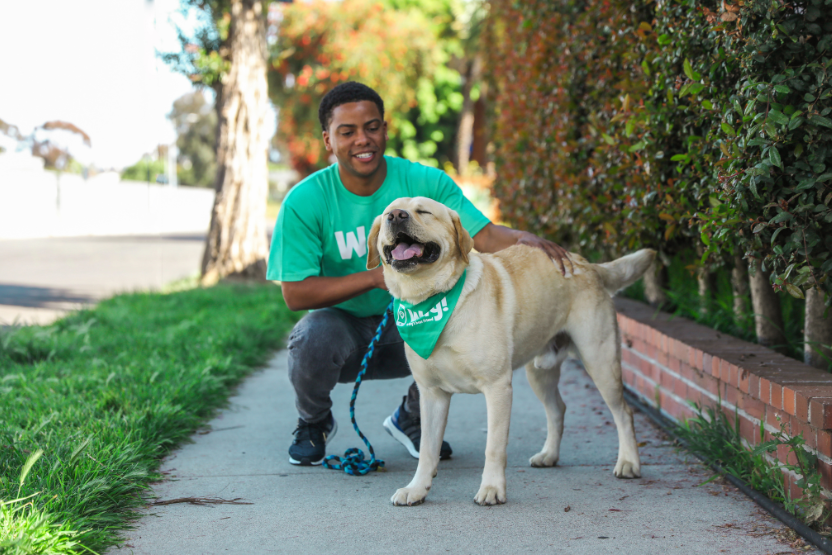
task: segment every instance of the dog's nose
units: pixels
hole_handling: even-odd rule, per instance
[[[409,215],[406,211],[398,209],[394,209],[388,214],[387,219],[390,224],[398,224],[403,222],[409,219]]]

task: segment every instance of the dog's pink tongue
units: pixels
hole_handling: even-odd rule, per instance
[[[410,245],[406,243],[399,243],[392,252],[392,257],[396,260],[406,260],[415,257],[421,256],[423,252],[423,248],[421,245],[417,244]]]

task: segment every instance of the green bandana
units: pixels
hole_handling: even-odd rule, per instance
[[[394,312],[399,333],[405,342],[423,359],[427,359],[431,354],[444,328],[458,301],[465,282],[466,269],[451,290],[435,295],[420,303],[415,305],[401,299],[394,299]]]

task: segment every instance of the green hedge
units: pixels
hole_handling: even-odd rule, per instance
[[[819,284],[832,291],[828,277],[832,269],[832,143],[830,53],[832,42],[832,0],[804,0],[787,4],[755,0],[736,6],[710,1],[626,2],[595,0],[565,2],[493,0],[490,30],[493,58],[489,73],[496,89],[495,131],[498,178],[494,186],[505,220],[583,250],[601,251],[612,255],[643,246],[657,248],[666,262],[672,255],[691,248],[703,253],[702,264],[719,265],[736,251],[748,258],[760,258],[773,271],[773,284],[801,297],[801,290]]]

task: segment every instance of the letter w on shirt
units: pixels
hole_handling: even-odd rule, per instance
[[[342,259],[346,260],[352,258],[353,250],[360,257],[365,256],[367,251],[366,246],[365,226],[361,226],[357,228],[356,233],[350,232],[346,232],[346,240],[342,231],[336,231],[335,236]]]

